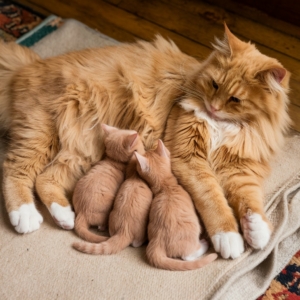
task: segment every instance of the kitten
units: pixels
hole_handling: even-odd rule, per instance
[[[136,170],[136,157],[133,155],[126,171],[126,179],[120,188],[115,199],[113,209],[110,214],[109,219],[109,232],[111,237],[106,241],[99,244],[95,244],[83,242],[74,243],[73,247],[79,251],[91,254],[115,254],[131,244],[134,247],[139,247],[147,240],[147,228],[150,206],[152,199],[152,193],[147,184],[141,179]]]
[[[146,180],[150,186],[154,196],[151,206],[149,219],[148,232],[149,243],[146,250],[147,256],[151,264],[158,268],[170,270],[190,270],[200,268],[211,262],[217,258],[217,254],[211,254],[199,260],[195,260],[205,253],[208,248],[208,243],[204,240],[199,241],[201,230],[198,218],[195,211],[192,200],[188,194],[178,183],[171,170],[171,164],[169,154],[162,141],[160,139],[156,150],[151,152],[147,152],[145,156],[135,153],[139,163],[137,169],[140,176]],[[180,258],[186,261],[177,260],[173,258]]]
[[[104,142],[106,150],[106,157],[95,165],[85,176],[80,179],[76,185],[73,196],[73,205],[76,213],[75,226],[76,233],[82,238],[93,243],[100,242],[107,239],[107,237],[97,235],[89,231],[89,226],[98,226],[101,230],[107,227],[109,214],[113,206],[113,202],[119,188],[124,179],[124,173],[126,168],[126,164],[130,159],[134,151],[139,151],[143,154],[143,145],[137,133],[131,130],[122,130],[103,124],[101,125],[106,135]]]

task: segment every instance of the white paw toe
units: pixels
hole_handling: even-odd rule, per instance
[[[244,242],[242,237],[239,233],[233,232],[222,232],[215,234],[212,238],[212,242],[214,246],[216,252],[219,252],[223,258],[228,259],[226,258],[230,258],[234,259],[240,256],[244,251]]]
[[[260,214],[254,213],[250,215],[245,215],[241,220],[241,226],[243,231],[244,237],[248,244],[255,249],[262,249],[266,246],[270,239],[271,233],[271,231],[268,224],[263,220]]]
[[[51,205],[50,212],[53,218],[57,224],[58,225],[64,229],[70,230],[74,228],[74,224],[75,214],[72,210],[70,206],[63,207],[57,203],[53,202]]]
[[[33,203],[29,203],[31,204],[24,204],[20,206],[18,210],[11,211],[9,214],[9,218],[11,223],[15,228],[15,230],[19,233],[29,233],[38,229],[39,229],[41,223],[43,222],[43,218],[39,212],[38,212]]]

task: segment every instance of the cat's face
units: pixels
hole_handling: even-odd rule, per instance
[[[187,96],[181,103],[182,107],[187,110],[191,110],[205,112],[211,119],[229,121],[236,123],[250,123],[261,117],[273,118],[273,116],[286,109],[287,101],[287,97],[282,97],[283,91],[288,88],[288,75],[286,70],[276,60],[263,55],[251,44],[242,42],[226,29],[225,41],[217,41],[216,49],[199,70],[193,75],[191,80],[187,82],[186,86]]]

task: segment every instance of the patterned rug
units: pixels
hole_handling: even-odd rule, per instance
[[[300,251],[298,251],[291,260],[289,264],[283,269],[279,275],[277,275],[271,283],[265,294],[258,298],[258,300],[283,300],[287,299],[292,300],[300,300]]]
[[[7,41],[16,41],[16,42],[29,47],[35,43],[48,34],[52,32],[62,25],[63,23],[62,19],[56,16],[52,15],[46,18],[42,16],[30,11],[26,8],[21,7],[9,1],[5,0],[0,0],[0,39]]]
[[[41,39],[48,34],[55,30],[63,24],[63,20],[56,16],[50,16],[46,18],[42,16],[30,11],[26,8],[21,7],[5,0],[0,0],[0,39],[7,41],[16,41],[16,42],[29,47]],[[300,299],[300,250],[294,256],[290,262],[271,283],[265,294],[258,298],[257,300],[293,300]]]

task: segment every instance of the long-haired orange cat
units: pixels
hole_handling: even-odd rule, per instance
[[[134,247],[139,247],[147,240],[147,227],[148,223],[150,206],[152,199],[152,193],[147,184],[141,179],[136,170],[136,157],[133,156],[126,170],[126,179],[120,188],[115,199],[113,209],[110,214],[109,219],[109,232],[111,237],[106,241],[99,244],[80,242],[74,243],[73,247],[79,251],[91,254],[115,254],[131,244]]]
[[[137,133],[131,130],[122,130],[103,124],[101,124],[106,136],[104,140],[105,148],[105,158],[96,164],[85,176],[80,179],[76,185],[73,196],[73,204],[76,215],[75,224],[75,230],[80,237],[93,243],[100,242],[108,238],[106,237],[97,235],[88,230],[90,226],[97,226],[101,229],[107,228],[109,214],[113,206],[114,199],[121,184],[124,180],[124,175],[127,163],[130,159],[134,151],[139,151],[143,154],[143,145]]]
[[[103,155],[104,149],[101,123],[108,123],[119,128],[136,130],[140,135],[147,151],[162,137],[171,153],[172,170],[181,184],[191,196],[216,250],[225,258],[237,258],[244,250],[244,240],[254,249],[263,249],[271,238],[271,226],[264,212],[262,185],[264,179],[269,173],[269,163],[281,146],[289,124],[288,107],[288,92],[289,74],[277,60],[261,54],[252,43],[242,42],[225,27],[225,38],[217,41],[210,56],[201,62],[181,52],[174,43],[159,36],[152,42],[139,41],[135,43],[74,52],[51,58],[41,59],[29,49],[13,43],[0,43],[0,121],[10,132],[9,146],[3,169],[3,194],[11,223],[17,232],[25,233],[37,230],[43,220],[35,205],[34,189],[60,227],[68,229],[74,228],[74,217],[68,196],[72,194],[76,183]],[[239,224],[243,233],[244,239],[240,233]]]
[[[151,206],[148,227],[148,233],[149,243],[146,250],[147,257],[151,264],[158,268],[170,270],[190,270],[200,268],[211,262],[217,258],[217,254],[211,254],[203,258],[197,259],[207,251],[208,245],[205,240],[199,240],[201,231],[200,225],[192,200],[188,194],[178,183],[171,170],[171,164],[169,154],[162,141],[159,140],[158,145],[155,151],[148,152],[143,156],[137,153],[135,153],[139,163],[137,169],[140,176],[146,180],[150,186],[154,196]],[[186,261],[179,260],[174,258],[180,258]]]

